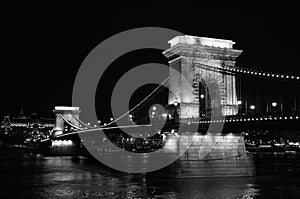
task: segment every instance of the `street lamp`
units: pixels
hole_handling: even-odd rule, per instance
[[[204,99],[205,95],[203,94],[201,94],[200,97],[201,98],[200,107],[201,116],[204,116]]]
[[[250,109],[253,110],[255,109],[255,106],[254,105],[250,105]]]
[[[242,107],[241,104],[242,106],[242,101],[240,100],[237,101],[238,107],[238,114],[242,114]]]
[[[176,99],[173,103],[175,107],[178,105],[178,101]]]
[[[175,123],[177,123],[179,118],[178,119],[179,116],[177,111],[177,107],[179,103],[178,102],[176,98],[175,101],[173,103],[175,109],[174,110],[173,118]]]
[[[277,104],[278,106],[277,102],[273,102],[271,103],[272,107],[272,110],[275,114],[277,111]]]

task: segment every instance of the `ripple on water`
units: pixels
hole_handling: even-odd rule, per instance
[[[62,198],[66,199],[73,198],[171,198],[219,198],[223,199],[228,198],[240,198],[244,199],[257,198],[299,198],[300,192],[300,180],[297,176],[279,175],[259,176],[251,178],[209,178],[187,179],[146,179],[142,176],[123,173],[112,170],[98,164],[85,161],[73,161],[72,158],[54,157],[50,157],[42,160],[6,160],[0,164],[0,198],[28,198],[32,199],[53,198]]]

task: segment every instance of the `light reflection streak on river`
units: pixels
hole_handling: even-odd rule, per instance
[[[298,198],[300,194],[300,178],[294,175],[272,175],[241,178],[206,178],[184,179],[151,179],[139,174],[128,174],[115,171],[88,159],[84,158],[58,157],[47,157],[43,158],[23,159],[1,159],[0,172],[0,188],[1,186],[0,198],[58,198],[62,197],[66,199],[71,198],[177,198],[278,198]]]

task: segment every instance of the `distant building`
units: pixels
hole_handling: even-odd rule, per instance
[[[42,117],[38,114],[32,113],[28,116],[25,115],[22,107],[18,116],[17,117],[5,116],[1,122],[0,131],[0,146],[2,142],[2,144],[25,145],[38,142],[43,139],[48,138],[50,135],[51,131],[55,125],[55,119],[46,118]]]

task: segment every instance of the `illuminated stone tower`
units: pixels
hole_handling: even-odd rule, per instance
[[[212,107],[217,108],[222,115],[234,115],[238,113],[238,105],[236,91],[236,80],[233,73],[223,70],[224,67],[235,67],[236,58],[242,53],[242,50],[233,49],[234,42],[230,40],[216,39],[203,37],[187,36],[177,36],[169,41],[171,47],[164,52],[164,54],[169,60],[170,66],[179,72],[183,77],[182,77],[177,74],[170,72],[169,86],[176,93],[170,92],[169,94],[168,105],[180,103],[180,107],[177,111],[181,119],[192,118],[197,118],[201,115],[201,110],[208,110]],[[186,88],[182,83],[182,79],[184,76],[194,88],[192,89]],[[207,83],[215,83],[215,89],[210,90],[209,96],[206,88]],[[214,92],[219,92],[218,98],[212,97]]]
[[[79,117],[79,113],[82,111],[78,108],[80,107],[70,107],[60,106],[56,106],[53,112],[55,113],[56,117],[56,123],[52,134],[54,137],[59,135],[63,134],[63,130],[65,122],[65,120],[77,127],[79,127],[79,123],[78,121]]]

